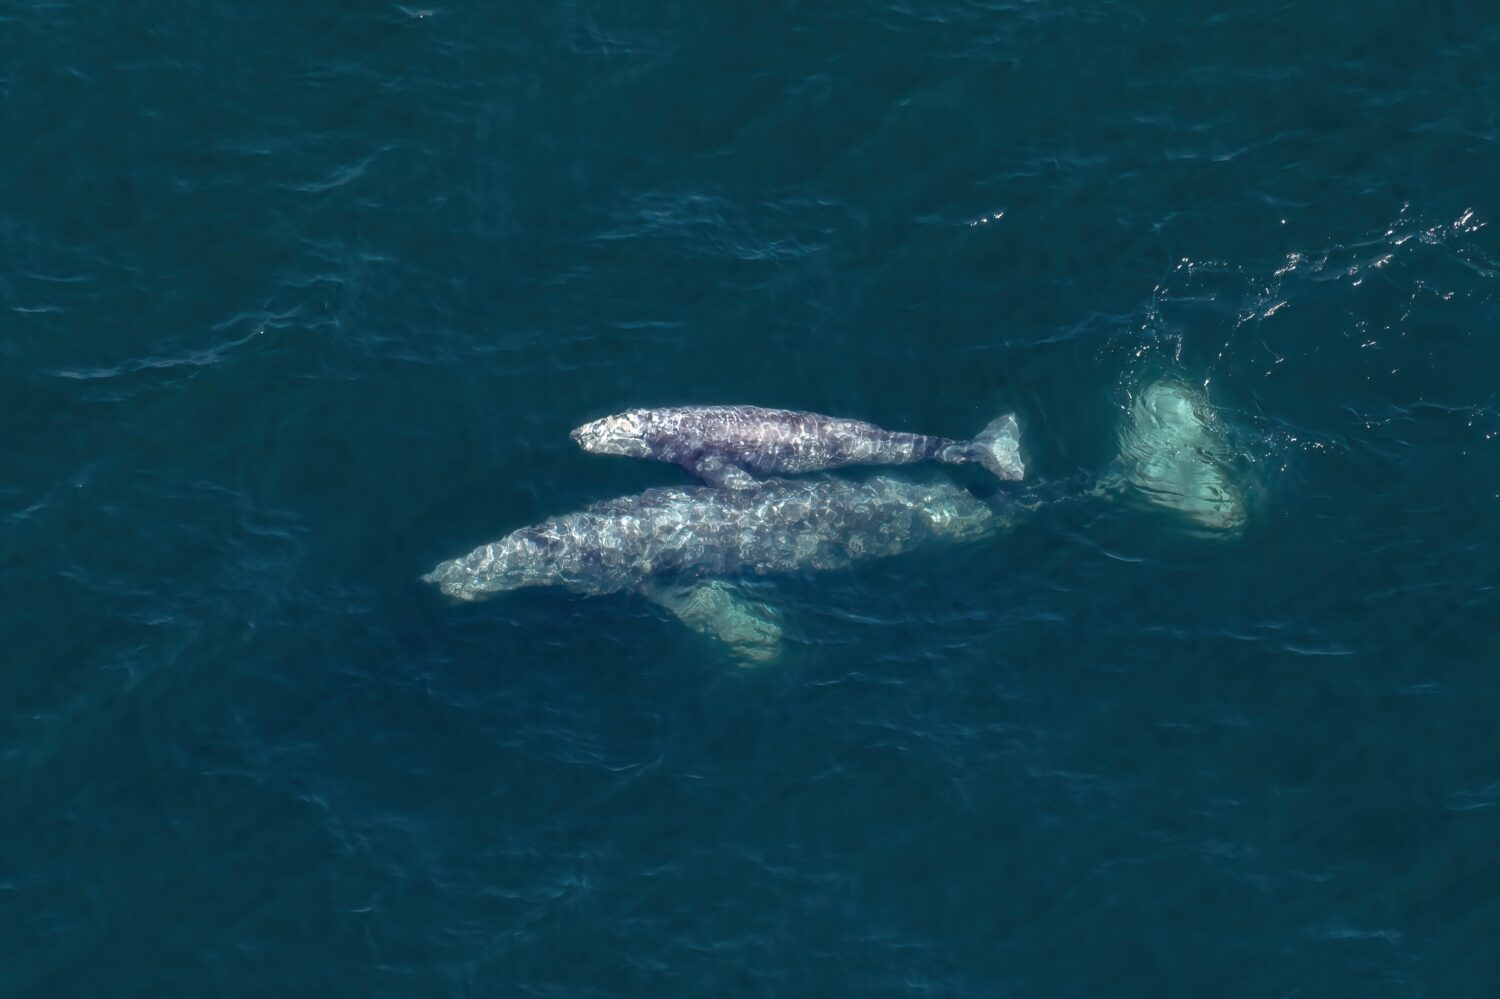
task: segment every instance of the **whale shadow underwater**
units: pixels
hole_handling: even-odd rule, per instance
[[[914,481],[882,471],[857,480],[820,470],[859,464],[909,464],[929,458],[952,463],[979,461],[1004,480],[1023,474],[1016,418],[1004,416],[971,443],[888,433],[867,423],[750,407],[704,407],[674,410],[639,410],[587,424],[572,435],[588,450],[678,462],[714,484],[656,488],[613,499],[521,529],[440,565],[422,578],[450,597],[468,602],[523,587],[554,586],[583,595],[637,592],[689,627],[726,645],[744,665],[770,662],[782,651],[781,614],[737,583],[750,577],[845,568],[861,561],[992,536],[1049,501],[1035,491],[1002,489],[984,498],[949,480]],[[1228,431],[1202,393],[1175,379],[1161,379],[1135,393],[1120,430],[1118,459],[1075,497],[1131,495],[1176,514],[1198,532],[1230,537],[1246,524],[1245,490],[1234,478]]]

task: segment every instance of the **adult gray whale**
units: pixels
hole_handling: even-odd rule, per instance
[[[739,488],[751,486],[755,478],[826,470],[855,465],[906,465],[931,459],[952,464],[977,462],[1003,480],[1022,480],[1025,470],[1019,447],[1019,431],[1015,417],[1009,414],[992,421],[973,441],[959,442],[947,438],[888,431],[866,422],[811,413],[746,406],[704,406],[655,409],[633,409],[587,423],[569,433],[573,440],[590,453],[638,457],[678,464],[711,484]]]
[[[725,641],[750,660],[773,658],[781,635],[774,612],[750,599],[728,581],[739,576],[841,568],[859,560],[898,554],[930,542],[981,537],[1008,522],[1005,503],[990,504],[951,482],[912,482],[878,474],[861,482],[828,475],[796,480],[772,479],[741,490],[702,486],[652,489],[639,495],[609,500],[514,532],[459,559],[444,562],[423,578],[450,596],[466,601],[522,587],[550,585],[589,595],[635,590],[665,607],[690,626]]]

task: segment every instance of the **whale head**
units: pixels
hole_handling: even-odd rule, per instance
[[[518,589],[529,586],[556,585],[566,580],[566,546],[561,539],[532,526],[516,531],[496,542],[480,547],[465,557],[444,562],[422,579],[438,586],[443,593],[460,600],[472,601],[486,594]]]
[[[645,458],[651,456],[647,437],[650,430],[649,415],[645,410],[630,410],[622,413],[602,418],[583,425],[571,431],[570,436],[584,450],[591,453]]]

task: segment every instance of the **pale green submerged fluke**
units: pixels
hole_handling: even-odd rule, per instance
[[[1244,484],[1235,475],[1232,449],[1228,432],[1202,392],[1170,378],[1151,383],[1135,393],[1120,432],[1119,472],[1124,481],[1149,502],[1177,512],[1198,528],[1215,533],[1232,533],[1243,527],[1247,516]]]

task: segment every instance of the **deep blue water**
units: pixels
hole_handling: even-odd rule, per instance
[[[0,1],[0,993],[21,996],[1487,996],[1500,994],[1500,528],[1500,20],[1478,3],[927,2],[85,3]],[[1129,385],[1157,370],[1201,386],[1238,431],[1257,497],[1248,529],[1227,541],[1189,537],[1166,512],[1108,500],[1057,503],[996,540],[763,584],[787,613],[788,653],[753,671],[638,598],[534,591],[453,607],[416,579],[436,563],[524,524],[685,476],[670,466],[584,455],[565,436],[579,422],[632,405],[743,402],[811,409],[960,438],[1014,407],[1038,482],[1068,482],[1109,462]]]

